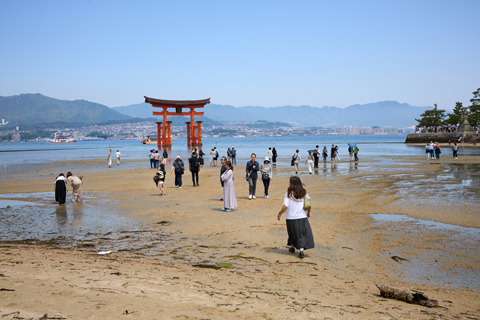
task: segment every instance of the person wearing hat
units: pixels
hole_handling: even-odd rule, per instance
[[[184,172],[184,164],[180,156],[177,156],[175,161],[172,164],[171,172],[175,171],[175,187],[181,188],[182,186],[182,175]]]
[[[270,182],[272,178],[273,172],[269,157],[267,155],[264,160],[263,164],[260,165],[260,171],[262,174],[262,179],[264,186],[265,194],[265,198],[269,198],[268,194],[268,190]]]

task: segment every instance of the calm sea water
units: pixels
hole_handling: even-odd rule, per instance
[[[339,156],[347,159],[349,142],[355,142],[360,147],[359,157],[366,156],[424,155],[424,146],[413,146],[404,144],[406,135],[367,135],[365,136],[321,136],[242,138],[204,138],[203,143],[203,151],[207,154],[206,158],[209,159],[209,152],[211,148],[216,146],[221,156],[226,154],[227,148],[234,146],[237,151],[237,159],[244,159],[249,158],[252,152],[257,154],[257,158],[266,156],[269,147],[275,147],[280,158],[289,158],[298,148],[303,159],[307,154],[307,150],[312,149],[318,144],[322,150],[325,145],[329,150],[332,144],[339,145]],[[115,153],[117,149],[121,152],[123,160],[148,159],[149,150],[158,146],[154,145],[143,145],[137,140],[116,140],[106,141],[83,141],[67,144],[53,144],[48,142],[0,143],[0,163],[2,167],[14,165],[48,163],[54,161],[71,161],[97,159],[106,160],[109,148]],[[186,143],[186,139],[176,139],[170,152],[170,157],[180,156],[185,159],[189,153]],[[479,155],[479,150],[475,148],[461,148],[458,155]],[[445,147],[441,156],[451,156],[451,150]]]

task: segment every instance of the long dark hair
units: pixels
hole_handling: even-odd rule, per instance
[[[287,192],[288,197],[291,197],[296,199],[300,199],[304,198],[307,192],[304,188],[302,183],[299,177],[295,176],[291,176],[290,179],[290,184],[288,189]]]
[[[69,177],[73,175],[71,172],[68,172],[66,177],[68,178]]]
[[[227,161],[226,160],[225,165],[228,169],[233,171],[233,167],[231,162],[229,161]]]

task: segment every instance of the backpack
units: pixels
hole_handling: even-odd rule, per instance
[[[215,152],[215,156],[217,159],[219,155],[217,149]]]

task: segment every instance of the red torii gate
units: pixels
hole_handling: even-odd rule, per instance
[[[167,116],[190,116],[190,122],[186,122],[187,126],[187,143],[188,147],[195,146],[202,146],[202,140],[201,125],[202,121],[197,121],[197,125],[195,125],[194,116],[203,116],[205,112],[195,112],[195,108],[203,108],[206,104],[210,103],[210,98],[201,100],[164,100],[151,98],[144,96],[145,102],[150,104],[154,107],[163,108],[163,111],[158,112],[153,110],[153,115],[163,116],[163,122],[156,122],[157,126],[157,142],[158,148],[170,148],[172,144],[171,129],[171,125],[172,121],[167,121]],[[174,108],[176,111],[167,111],[168,108]],[[191,110],[183,113],[183,108]]]

